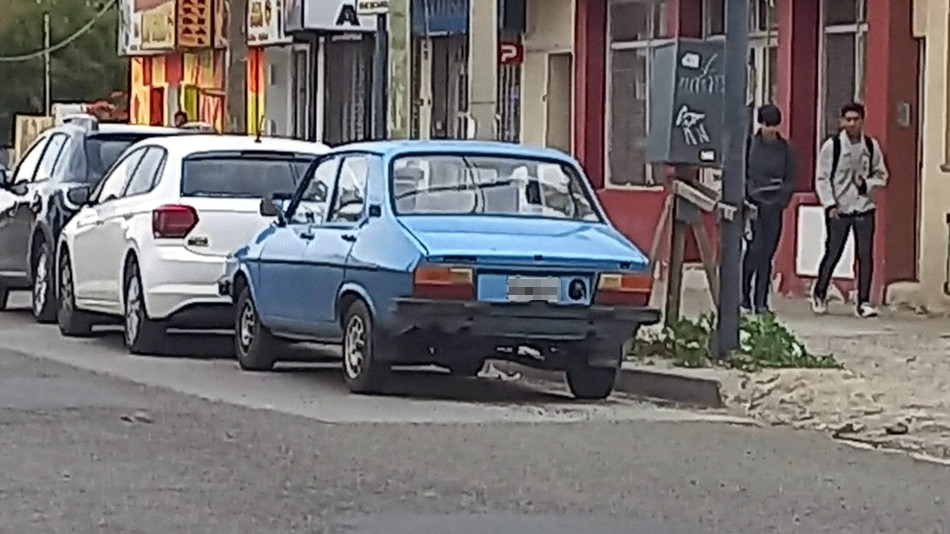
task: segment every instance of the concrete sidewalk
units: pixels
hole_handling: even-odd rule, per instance
[[[928,454],[942,458],[950,457],[950,318],[931,318],[908,311],[882,310],[882,316],[874,319],[857,319],[850,304],[832,303],[826,316],[814,316],[806,300],[775,297],[773,307],[780,321],[796,334],[814,354],[832,354],[845,366],[845,370],[769,370],[751,373],[720,369],[699,370],[701,377],[718,380],[725,405],[736,408],[764,423],[824,430],[840,438],[860,441],[878,447],[891,447]],[[697,316],[712,309],[712,302],[704,290],[693,285],[684,292],[683,309],[684,316]],[[696,376],[696,372],[683,370],[685,376]]]

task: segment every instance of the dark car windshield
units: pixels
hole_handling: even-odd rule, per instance
[[[98,134],[85,137],[85,152],[86,168],[85,179],[87,183],[98,184],[112,165],[127,148],[138,141],[157,136],[153,134],[114,133],[116,134]]]
[[[292,194],[310,164],[317,157],[312,154],[285,152],[246,151],[242,152],[209,152],[190,156],[183,161],[181,192],[183,196],[259,198],[277,193]]]
[[[439,214],[466,215],[496,215],[579,220],[603,222],[593,201],[585,179],[573,166],[558,162],[514,156],[450,155],[408,155],[397,159],[393,163],[393,191],[396,213],[404,215]]]

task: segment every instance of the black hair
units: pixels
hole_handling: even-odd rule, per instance
[[[840,117],[844,118],[848,113],[857,113],[863,120],[865,117],[865,107],[863,104],[855,102],[851,102],[841,107],[840,113]]]
[[[780,109],[776,106],[772,104],[765,104],[758,109],[757,118],[758,123],[770,127],[779,126],[782,121],[782,114]]]
[[[176,118],[180,117],[184,117],[187,121],[188,117],[188,116],[186,112],[182,110],[180,110],[176,112],[174,116]]]

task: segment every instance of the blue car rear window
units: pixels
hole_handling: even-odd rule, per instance
[[[460,155],[414,155],[397,158],[393,163],[393,194],[396,213],[403,215],[441,214],[446,215],[494,215],[579,220],[603,222],[602,218],[593,200],[591,191],[584,177],[571,166],[560,162],[504,156]]]

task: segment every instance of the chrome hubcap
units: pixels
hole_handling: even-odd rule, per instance
[[[42,251],[38,259],[34,277],[33,294],[33,308],[34,314],[39,315],[45,307],[48,287],[49,274],[48,271],[48,257],[45,251]]]
[[[350,379],[354,379],[362,375],[365,358],[366,336],[366,327],[362,318],[358,316],[352,316],[347,325],[344,347],[344,366],[346,374]]]
[[[130,345],[136,340],[141,322],[141,316],[142,312],[141,299],[137,277],[133,275],[130,279],[127,291],[125,326],[126,340]]]
[[[256,331],[256,318],[252,304],[249,301],[244,304],[238,326],[239,329],[238,334],[242,350],[247,353],[253,342]]]

